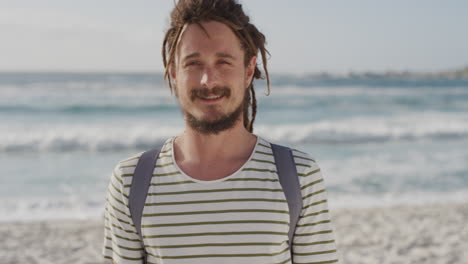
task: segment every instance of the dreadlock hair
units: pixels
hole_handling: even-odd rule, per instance
[[[172,11],[170,18],[170,27],[166,32],[162,48],[162,55],[165,68],[164,80],[168,81],[171,92],[173,91],[169,70],[174,66],[175,57],[179,39],[185,25],[196,24],[206,31],[201,24],[202,22],[215,21],[220,22],[228,26],[235,34],[240,41],[242,49],[244,50],[244,61],[246,68],[252,57],[257,55],[260,50],[262,57],[262,62],[267,81],[268,96],[270,92],[270,81],[267,66],[267,62],[266,55],[270,53],[265,47],[266,42],[265,37],[250,21],[249,17],[244,12],[240,3],[236,0],[179,0]],[[244,106],[243,116],[244,126],[249,132],[253,132],[253,124],[255,120],[257,109],[257,105],[254,87],[253,83],[253,79],[264,79],[260,70],[256,64],[252,81],[249,86],[246,95],[247,100]],[[249,121],[249,107],[251,106],[251,118]]]

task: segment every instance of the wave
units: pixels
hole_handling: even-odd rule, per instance
[[[0,152],[25,152],[29,151],[40,152],[49,152],[47,151],[62,152],[81,151],[102,152],[117,151],[129,149],[144,149],[161,143],[166,139],[181,132],[180,127],[174,126],[155,126],[140,124],[134,124],[128,123],[124,125],[114,124],[79,124],[35,125],[31,127],[19,126],[14,126],[10,125],[8,129],[4,128],[0,134]]]
[[[399,141],[459,139],[468,138],[468,116],[462,114],[427,113],[389,117],[354,117],[345,119],[325,120],[307,123],[257,125],[254,132],[274,142],[292,143],[337,144],[360,144]],[[75,151],[94,151],[101,152],[131,149],[146,149],[162,142],[166,139],[183,131],[182,125],[169,125],[168,121],[158,120],[151,124],[147,124],[143,121],[123,124],[121,120],[117,123],[69,124],[34,124],[23,124],[19,125],[7,124],[0,126],[0,152],[33,151],[39,152],[56,151],[62,152]]]
[[[378,106],[390,110],[398,110],[402,107],[412,109],[432,109],[436,108],[448,109],[457,111],[468,109],[468,89],[461,88],[427,89],[422,92],[409,89],[392,88],[384,89],[374,89],[359,87],[336,88],[330,89],[324,87],[314,88],[287,87],[275,88],[270,97],[258,96],[259,107],[265,112],[274,111],[280,109],[293,110],[309,108],[314,109],[328,109],[324,112],[333,112],[337,106],[345,104],[351,110],[368,111],[368,108]],[[148,113],[160,111],[173,111],[178,112],[179,106],[175,97],[155,95],[153,91],[141,90],[132,94],[106,92],[101,93],[75,94],[71,96],[67,93],[59,95],[53,91],[48,95],[34,94],[28,93],[24,97],[19,94],[0,97],[0,114],[26,114],[30,115],[47,113],[54,114],[72,114],[113,113],[117,114]]]
[[[12,199],[6,198],[1,198],[0,207],[0,222],[25,221],[25,222],[47,220],[68,219],[81,220],[98,219],[102,218],[103,214],[104,202],[101,193],[94,193],[95,198],[81,197],[79,200],[64,196],[63,197],[51,198],[42,197],[28,198],[24,197]]]
[[[351,74],[347,76],[319,75],[314,74],[310,75],[299,76],[288,74],[272,74],[271,79],[272,85],[282,86],[283,85],[310,86],[325,86],[329,87],[348,86],[390,87],[443,87],[468,86],[468,79],[462,76],[449,78],[447,77],[425,76],[392,76],[365,74]],[[159,85],[163,85],[164,82],[163,73],[110,73],[48,72],[0,72],[0,84],[7,85],[27,85],[37,83],[46,83],[51,84],[72,82],[95,83],[109,83],[113,84],[120,83],[151,83]],[[266,80],[256,82],[262,86],[266,86]]]
[[[143,83],[117,83],[113,84],[105,83],[66,82],[64,83],[32,83],[26,86],[13,85],[2,85],[0,82],[0,91],[3,97],[19,100],[26,98],[36,99],[39,98],[63,98],[63,100],[70,100],[70,96],[86,99],[99,98],[107,99],[117,97],[124,97],[128,99],[143,98],[174,98],[169,89],[165,84]],[[271,91],[271,96],[281,95],[299,95],[330,96],[387,95],[391,96],[406,95],[431,95],[450,94],[454,95],[459,94],[468,95],[468,84],[441,88],[436,86],[412,87],[388,86],[384,87],[361,85],[345,85],[333,87],[325,85],[300,85],[292,83],[283,83],[281,84],[272,84]],[[265,86],[261,85],[256,90],[259,98],[263,98],[267,94],[267,90]]]
[[[139,83],[143,82],[148,83],[162,83],[164,77],[160,74],[150,73],[120,73],[88,72],[0,72],[0,84],[26,85],[30,84],[39,83],[51,84],[56,83],[81,82],[92,83],[90,82],[113,83],[120,83],[124,82]]]
[[[17,113],[26,114],[49,113],[77,114],[88,113],[113,113],[117,114],[126,113],[147,112],[170,111],[175,111],[179,109],[176,104],[152,104],[130,105],[92,105],[76,104],[78,105],[73,105],[53,107],[42,106],[22,105],[6,105],[0,106],[0,113]]]
[[[408,140],[431,139],[441,139],[464,138],[468,137],[468,117],[460,114],[424,113],[390,117],[352,117],[347,119],[329,120],[324,120],[311,123],[301,124],[284,124],[273,126],[257,126],[257,131],[261,134],[268,135],[272,140],[299,143],[303,142],[308,143],[316,143],[333,144],[348,143],[353,144],[379,142]]]
[[[348,209],[353,208],[365,208],[386,207],[390,207],[402,205],[427,205],[449,203],[465,203],[468,199],[468,188],[453,192],[448,192],[414,191],[403,193],[399,192],[371,195],[359,193],[343,194],[338,193],[328,190],[329,198],[329,204],[331,208],[344,208]]]
[[[9,222],[18,221],[27,222],[49,220],[101,220],[104,214],[104,205],[103,192],[93,194],[94,198],[89,198],[71,199],[67,196],[54,198],[48,197],[24,197],[12,199],[6,198],[0,198],[0,222]],[[438,203],[460,203],[465,202],[468,198],[468,189],[452,192],[428,192],[388,193],[373,195],[359,193],[351,194],[341,194],[328,189],[329,203],[330,208],[345,208],[347,209],[354,208],[388,207],[400,205],[428,205]]]

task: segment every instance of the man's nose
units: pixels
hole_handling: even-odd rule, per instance
[[[218,77],[216,71],[209,67],[205,67],[204,71],[203,71],[200,83],[201,83],[202,87],[205,87],[210,89],[217,86],[218,84]]]

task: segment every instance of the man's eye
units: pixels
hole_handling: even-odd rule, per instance
[[[202,64],[200,62],[196,61],[193,61],[189,62],[185,65],[188,66],[196,66]]]
[[[224,64],[229,65],[231,64],[227,61],[220,61],[219,64]]]

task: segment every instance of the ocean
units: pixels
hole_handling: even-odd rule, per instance
[[[273,78],[270,96],[266,96],[267,89],[264,83],[256,85],[258,110],[254,133],[276,143],[289,145],[311,154],[317,161],[322,170],[328,190],[330,208],[349,208],[468,201],[468,80],[397,80],[386,78],[355,79],[343,78],[339,80],[314,81],[309,78],[287,77]],[[106,189],[113,167],[121,160],[152,147],[170,137],[182,132],[184,123],[177,101],[163,82],[160,74],[138,73],[0,73],[0,206],[0,221],[24,221],[54,219],[92,219],[102,217]]]

